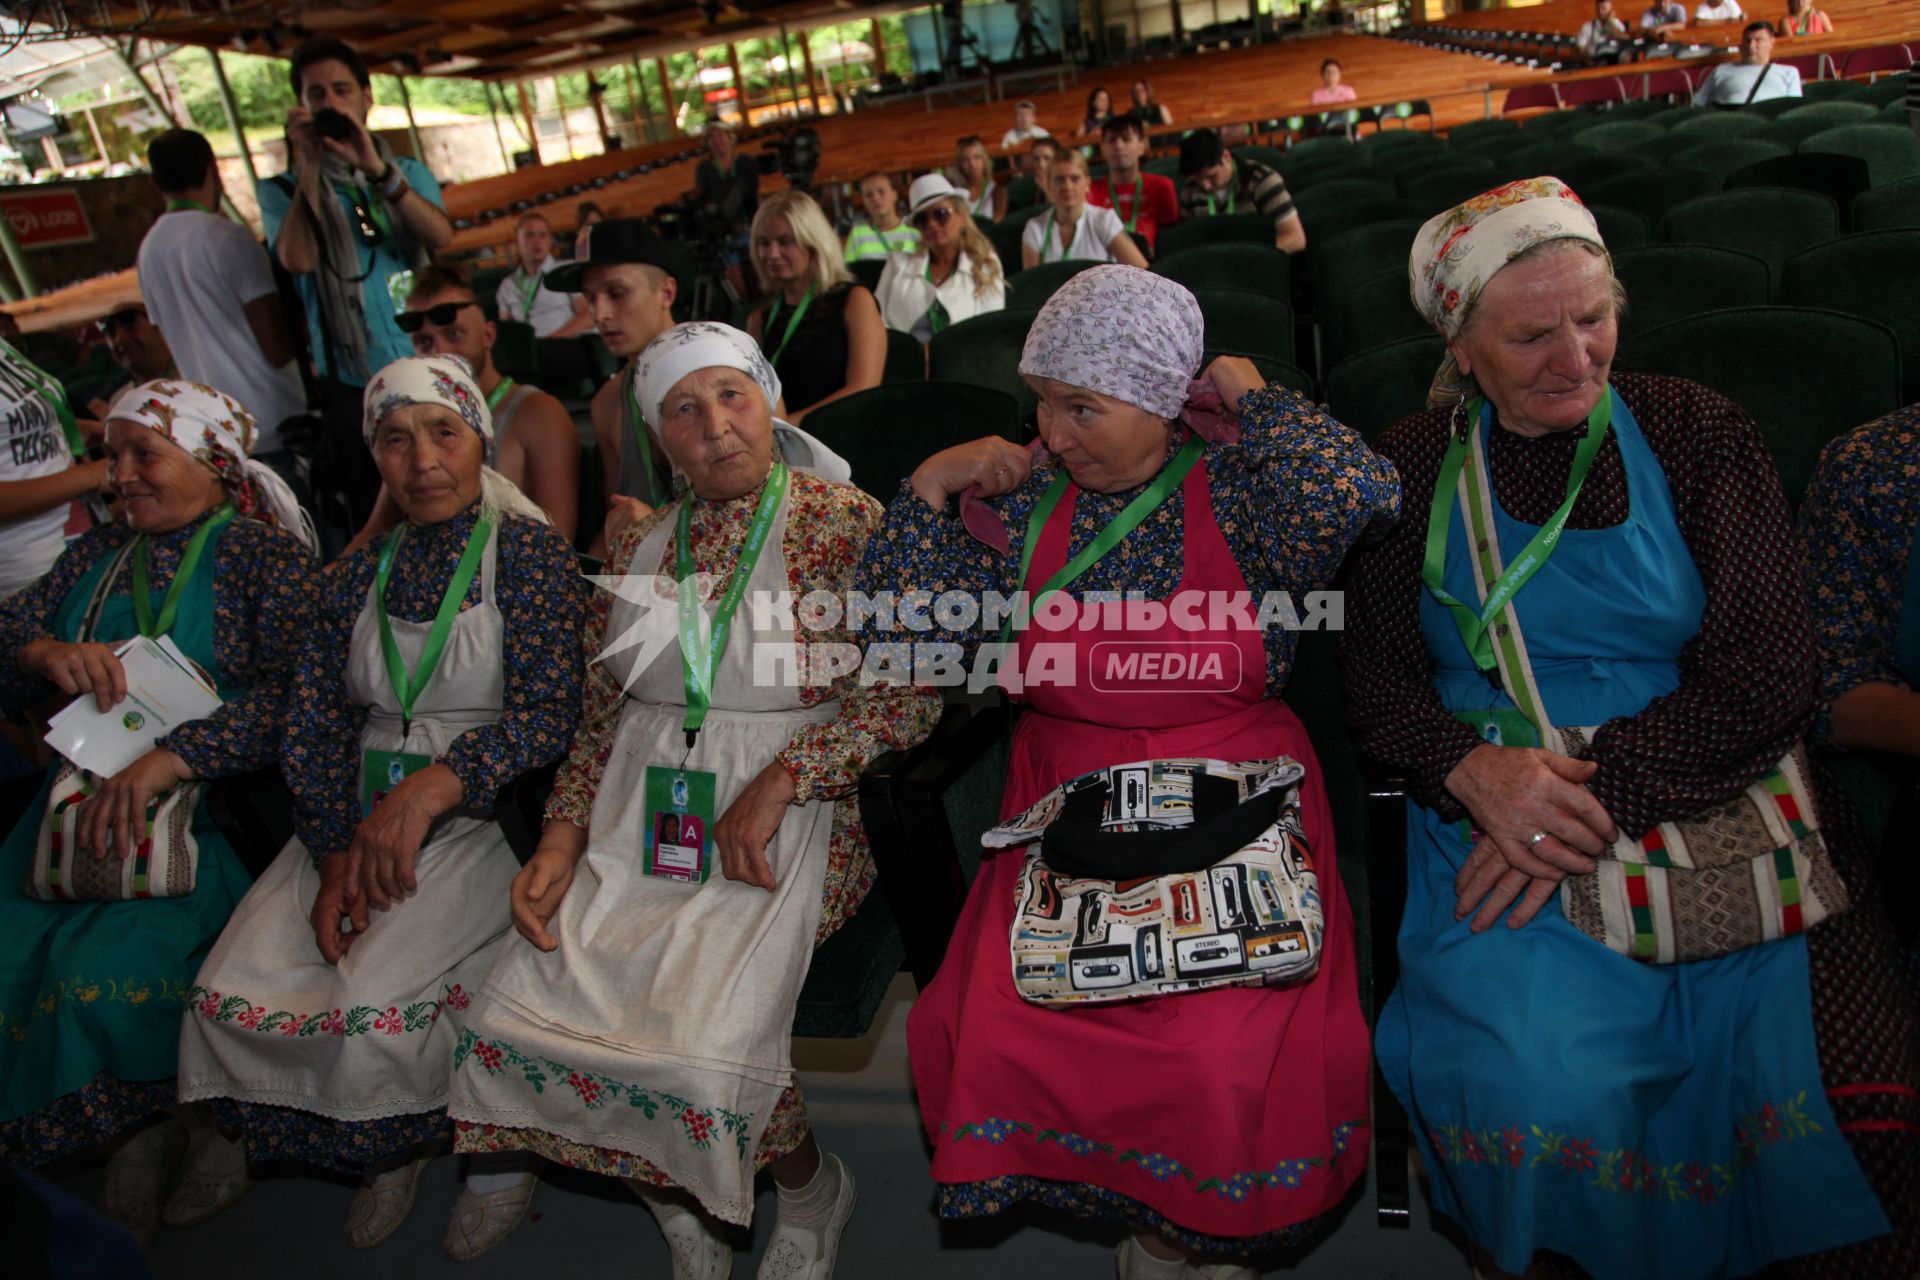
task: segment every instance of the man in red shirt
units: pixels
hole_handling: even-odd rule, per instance
[[[1089,203],[1114,209],[1129,232],[1144,240],[1146,250],[1151,254],[1159,230],[1179,218],[1178,196],[1174,182],[1165,176],[1141,172],[1140,163],[1148,145],[1141,122],[1131,115],[1108,118],[1102,128],[1102,151],[1108,166],[1108,175],[1090,185],[1087,198]]]

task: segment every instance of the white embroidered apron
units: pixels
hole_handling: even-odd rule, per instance
[[[574,879],[549,928],[559,947],[545,954],[518,936],[509,941],[468,1014],[449,1110],[457,1120],[535,1130],[644,1157],[723,1221],[751,1221],[756,1153],[774,1104],[792,1080],[789,1032],[818,927],[832,821],[831,801],[789,807],[766,851],[775,891],[727,880],[716,864],[704,885],[648,877],[641,868],[647,766],[679,766],[685,756],[683,663],[675,643],[635,677],[631,650],[606,659],[610,674],[628,689]],[[791,657],[792,630],[753,630],[756,593],[790,590],[783,548],[790,498],[781,503],[713,681],[712,705],[686,767],[716,773],[716,818],[805,724],[832,719],[837,701],[804,708],[791,677],[755,687],[753,651],[771,645]],[[632,563],[648,573],[661,566],[675,522],[665,519],[635,551]],[[637,617],[635,605],[616,600],[606,634],[619,637]],[[725,582],[701,593],[710,612]],[[671,593],[654,607],[674,610]]]
[[[436,822],[415,859],[416,894],[385,912],[376,911],[337,968],[323,960],[310,918],[320,880],[309,852],[296,836],[242,900],[200,971],[182,1037],[179,1084],[182,1101],[219,1097],[290,1107],[345,1121],[363,1121],[437,1110],[445,1105],[457,1029],[441,1014],[466,1006],[510,927],[509,888],[518,866],[501,829],[490,819],[491,797],[468,797],[481,811],[457,810]],[[344,684],[351,702],[369,709],[360,748],[442,755],[463,731],[498,720],[503,702],[503,622],[494,597],[497,541],[490,537],[480,564],[481,603],[455,615],[441,659],[414,707],[411,733],[403,741],[399,709],[382,655],[371,586],[352,633]],[[413,670],[432,624],[391,619],[399,657]]]

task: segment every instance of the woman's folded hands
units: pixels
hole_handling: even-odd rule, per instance
[[[1456,878],[1456,919],[1473,915],[1472,930],[1485,931],[1510,906],[1509,927],[1524,927],[1555,892],[1566,875],[1591,873],[1619,831],[1605,809],[1586,787],[1598,765],[1543,749],[1482,745],[1469,752],[1446,778],[1446,787],[1468,810],[1479,838]]]

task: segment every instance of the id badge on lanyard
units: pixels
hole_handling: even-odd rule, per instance
[[[393,751],[365,750],[362,754],[359,795],[361,817],[368,817],[385,796],[407,778],[432,764],[435,757],[425,754]]]
[[[648,765],[644,778],[645,818],[643,872],[649,876],[699,885],[708,879],[713,863],[713,827],[715,815],[716,775],[709,771]]]

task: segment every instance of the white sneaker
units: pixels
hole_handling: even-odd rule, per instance
[[[357,1248],[371,1248],[383,1242],[403,1224],[413,1207],[420,1179],[433,1158],[430,1154],[414,1158],[401,1168],[378,1175],[357,1190],[350,1201],[343,1229],[350,1245]]]
[[[1200,1264],[1187,1260],[1167,1260],[1156,1258],[1141,1247],[1131,1235],[1119,1245],[1116,1256],[1116,1274],[1119,1280],[1190,1280],[1197,1277],[1206,1280],[1257,1280],[1257,1272],[1246,1266],[1228,1263]]]
[[[189,1150],[185,1165],[166,1200],[162,1218],[169,1227],[184,1228],[199,1224],[237,1201],[252,1185],[246,1156],[240,1148],[209,1127],[195,1130],[189,1135]]]
[[[443,1250],[451,1260],[471,1261],[490,1251],[523,1223],[528,1216],[538,1180],[536,1173],[528,1172],[512,1185],[485,1194],[475,1194],[463,1183],[451,1214],[443,1242]]]
[[[672,1280],[726,1280],[732,1274],[733,1248],[710,1217],[678,1202],[662,1189],[630,1179],[627,1183],[654,1216],[670,1248],[672,1259]]]
[[[169,1173],[187,1151],[186,1129],[176,1119],[169,1117],[130,1136],[109,1157],[102,1205],[106,1213],[125,1227],[143,1249],[158,1232]]]
[[[842,1233],[856,1205],[857,1191],[849,1171],[835,1154],[825,1154],[840,1181],[829,1222],[821,1229],[802,1228],[783,1222],[778,1223],[757,1272],[757,1280],[831,1280]]]

